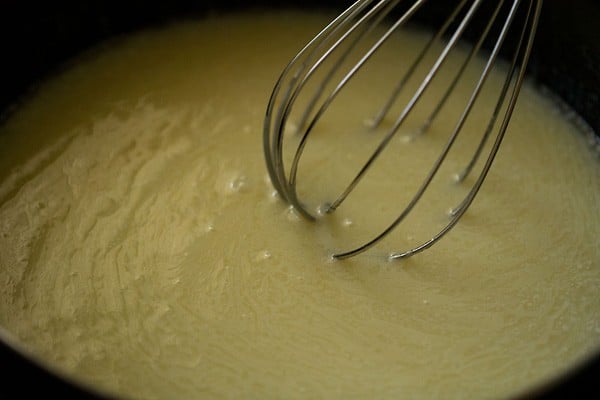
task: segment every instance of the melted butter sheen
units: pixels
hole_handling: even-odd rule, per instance
[[[315,225],[299,219],[274,194],[265,172],[261,144],[263,113],[272,85],[285,61],[327,20],[322,16],[287,13],[274,15],[229,16],[142,33],[87,56],[70,70],[47,83],[0,130],[0,324],[36,356],[74,378],[110,393],[136,398],[482,398],[510,396],[559,373],[600,348],[600,213],[600,166],[573,127],[549,101],[525,86],[506,140],[483,191],[463,221],[446,239],[429,251],[402,263],[385,261],[386,252],[410,244],[427,232],[404,230],[372,252],[344,262],[328,261],[330,251],[378,229],[380,221],[361,210],[382,211],[387,203],[349,205],[326,222]],[[380,163],[395,182],[410,180],[411,175],[390,158]],[[393,199],[397,185],[376,185],[366,184],[372,199]],[[337,181],[335,171],[318,177],[322,188]],[[361,95],[376,97],[387,80]],[[316,150],[326,156],[327,145]]]

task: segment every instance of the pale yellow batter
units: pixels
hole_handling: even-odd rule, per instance
[[[432,225],[413,223],[369,253],[341,262],[331,262],[327,255],[375,232],[398,211],[405,188],[430,161],[406,170],[393,150],[379,162],[383,183],[372,180],[365,187],[375,204],[349,204],[326,221],[315,225],[298,218],[275,196],[265,173],[261,140],[264,109],[273,84],[284,63],[328,20],[324,16],[285,13],[230,16],[183,24],[122,39],[88,56],[47,83],[0,128],[0,323],[6,334],[53,368],[106,392],[134,398],[494,398],[511,396],[562,372],[600,348],[600,177],[598,160],[572,125],[554,105],[525,85],[507,138],[480,196],[458,227],[436,247],[404,262],[389,262],[384,255],[427,237]],[[396,141],[400,148],[437,154],[435,127],[432,134],[408,144]],[[441,173],[437,204],[450,208],[455,187],[448,183],[452,167]],[[349,165],[342,165],[339,172],[319,173],[320,188],[337,185]],[[377,99],[390,82],[383,78],[360,96]],[[337,147],[315,141],[306,162]],[[364,139],[346,140],[341,157],[351,158]],[[397,75],[392,64],[381,63],[382,76]],[[423,213],[444,223],[443,213]],[[303,185],[310,185],[311,171],[304,171]]]

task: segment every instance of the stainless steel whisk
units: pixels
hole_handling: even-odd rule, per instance
[[[439,51],[433,62],[427,66],[428,72],[373,152],[339,196],[325,207],[325,213],[331,213],[343,203],[387,146],[426,91],[442,65],[469,29],[474,40],[467,57],[457,70],[421,128],[423,132],[429,127],[445,104],[471,61],[486,47],[490,49],[485,63],[460,116],[450,133],[442,151],[417,191],[399,215],[382,231],[360,246],[334,255],[338,259],[352,257],[374,246],[399,225],[412,211],[430,185],[463,127],[491,70],[501,53],[508,53],[508,66],[505,80],[487,125],[481,132],[480,141],[472,157],[456,178],[460,183],[470,173],[482,154],[488,140],[495,130],[495,139],[477,178],[457,207],[451,210],[447,224],[429,239],[414,247],[389,255],[394,259],[409,257],[430,247],[452,229],[470,206],[485,179],[504,136],[522,84],[542,6],[542,0],[495,0],[486,2],[491,8],[482,16],[485,0],[459,0],[428,42],[412,61],[380,111],[371,120],[376,128],[389,113],[409,79],[430,52]],[[339,94],[395,31],[407,24],[428,1],[413,0],[409,3],[398,0],[358,0],[329,24],[297,54],[285,68],[275,86],[267,107],[263,139],[264,153],[270,178],[279,195],[307,219],[314,220],[317,213],[309,211],[299,197],[296,189],[298,165],[307,142],[316,125]],[[295,134],[301,135],[289,169],[284,164],[283,141],[290,127],[288,119],[299,95],[317,75],[316,70],[330,68],[324,72],[295,124]],[[384,32],[364,50],[360,42],[382,26]],[[361,50],[357,62],[352,62],[339,80],[335,80],[345,62]],[[444,40],[440,52],[435,45]]]

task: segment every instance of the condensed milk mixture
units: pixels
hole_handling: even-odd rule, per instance
[[[600,164],[574,125],[556,106],[526,83],[502,148],[479,197],[458,226],[434,248],[402,262],[387,261],[388,252],[409,247],[430,233],[417,222],[366,254],[343,261],[330,260],[332,250],[345,250],[374,234],[400,210],[406,186],[416,179],[390,150],[372,173],[396,184],[365,183],[369,195],[316,225],[299,217],[276,196],[267,176],[262,151],[262,125],[268,96],[282,67],[306,41],[328,21],[327,16],[288,12],[265,14],[239,14],[180,24],[120,39],[90,54],[46,83],[0,127],[0,324],[7,339],[15,341],[48,366],[100,391],[128,398],[160,399],[179,398],[506,398],[560,375],[600,349]],[[348,164],[311,175],[310,161],[328,157],[334,145],[314,139],[299,189],[335,187],[349,176]],[[424,138],[408,143],[398,140],[397,148],[437,153],[435,130],[448,124],[442,120]],[[453,191],[452,184],[443,185],[451,170],[443,172],[432,200],[451,208],[457,200],[442,197]],[[362,99],[378,98],[391,81],[384,79],[360,91]],[[425,36],[415,33],[408,43],[395,51],[413,52],[421,46]],[[382,76],[397,76],[393,63],[372,66]],[[409,171],[427,171],[430,161],[415,165],[413,159]],[[351,102],[340,105],[349,114],[356,113]],[[353,149],[340,146],[351,159]],[[347,146],[362,147],[358,138]]]

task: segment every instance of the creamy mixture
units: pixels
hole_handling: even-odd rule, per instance
[[[451,123],[441,118],[426,135],[407,143],[399,135],[356,197],[330,217],[314,224],[301,219],[274,195],[264,167],[261,138],[264,110],[273,84],[285,62],[328,20],[325,16],[285,13],[227,16],[150,31],[111,43],[45,84],[0,129],[0,323],[6,334],[53,368],[106,392],[136,398],[485,398],[510,396],[563,372],[600,347],[600,177],[598,161],[573,125],[551,102],[525,85],[506,139],[482,192],[460,224],[439,245],[406,261],[390,262],[385,255],[428,238],[460,196],[450,177],[468,158],[468,148],[444,169],[426,204],[435,205],[400,227],[388,241],[369,252],[349,260],[331,262],[329,255],[373,236],[397,213],[428,167]],[[340,188],[364,157],[353,152],[374,142],[357,132],[356,138],[328,143],[326,134],[314,139],[307,149],[300,189],[324,198]],[[360,104],[380,101],[399,65],[384,59],[370,67],[379,79],[337,104],[348,115],[364,115]],[[414,33],[393,51],[413,52],[423,43],[424,35]],[[330,157],[342,159],[319,169],[311,164]],[[345,127],[345,117],[333,125]]]

